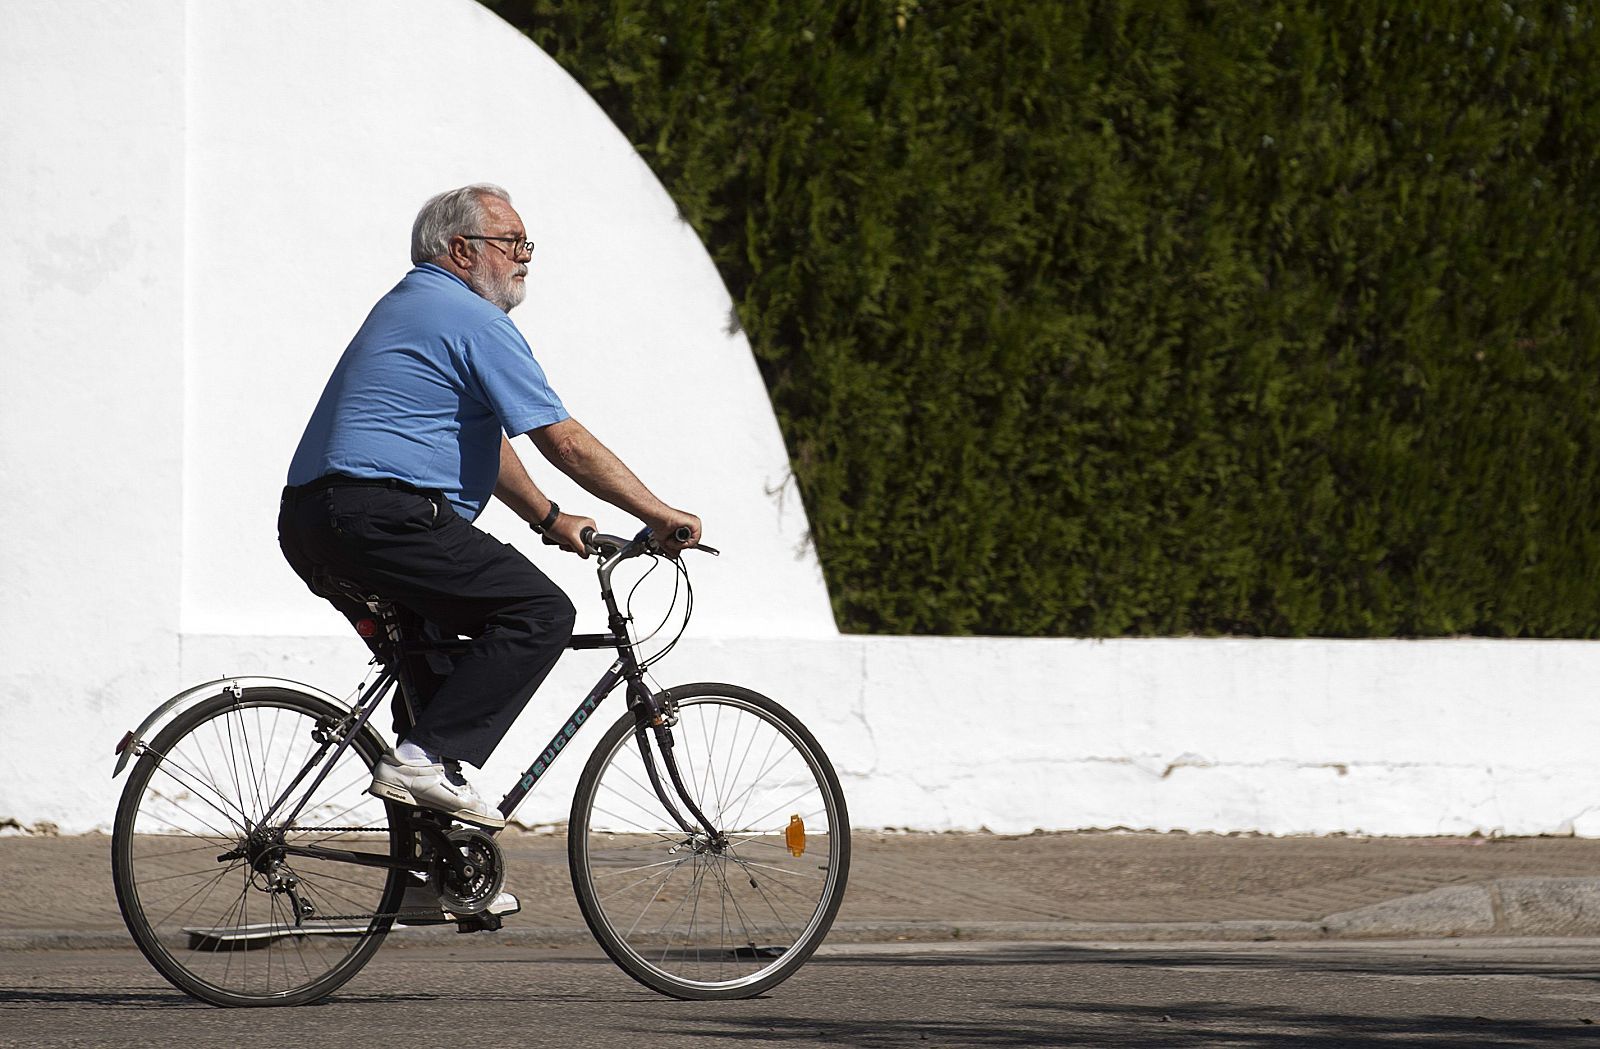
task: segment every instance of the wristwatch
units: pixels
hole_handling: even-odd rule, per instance
[[[530,526],[534,531],[542,535],[553,526],[560,514],[560,510],[558,504],[552,500],[546,517],[541,521]]]

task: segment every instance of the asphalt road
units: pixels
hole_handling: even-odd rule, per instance
[[[1511,1046],[1599,1040],[1600,940],[1489,940],[1376,943],[1127,945],[975,944],[828,947],[797,976],[764,999],[732,1003],[684,1003],[664,999],[632,983],[593,949],[508,947],[464,939],[459,946],[386,947],[365,971],[325,1004],[297,1009],[232,1011],[203,1007],[169,988],[133,950],[0,952],[0,1046],[404,1046],[863,1046]]]

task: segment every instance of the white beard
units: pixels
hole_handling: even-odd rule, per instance
[[[497,279],[489,273],[478,270],[471,270],[468,274],[468,283],[474,292],[508,313],[525,299],[526,291],[525,282],[518,282],[514,277],[525,276],[527,270],[525,266],[518,266],[515,270],[505,275],[503,279]]]

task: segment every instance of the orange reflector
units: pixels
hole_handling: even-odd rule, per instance
[[[788,849],[793,856],[798,858],[804,853],[806,845],[806,837],[805,826],[799,815],[791,815],[791,819],[785,831],[785,840]]]

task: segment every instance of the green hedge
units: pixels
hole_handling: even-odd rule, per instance
[[[990,2],[950,3],[620,0],[614,3],[492,2],[591,91],[663,180],[720,265],[770,388],[841,626],[848,631],[1073,635],[1187,634],[1581,636],[1600,634],[1600,323],[1600,50],[1592,5],[1512,3]]]

